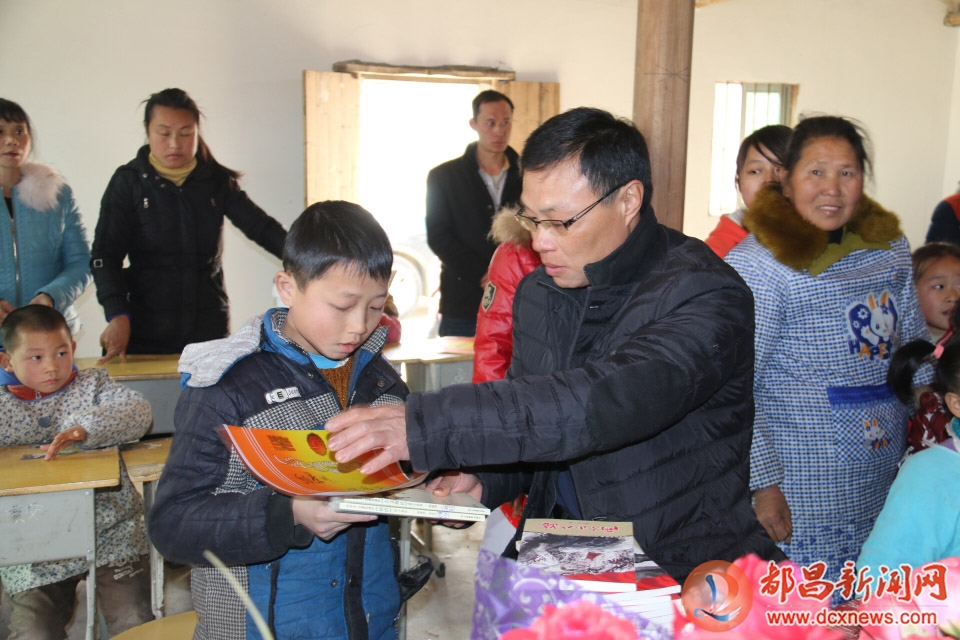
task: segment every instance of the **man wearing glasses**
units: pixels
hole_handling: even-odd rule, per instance
[[[753,515],[748,489],[753,410],[753,298],[744,282],[701,242],[659,224],[651,207],[651,169],[645,141],[632,124],[598,109],[577,108],[550,119],[529,137],[522,156],[523,186],[518,220],[530,229],[544,265],[522,280],[514,301],[514,353],[507,380],[474,385],[459,385],[409,397],[405,405],[345,411],[326,425],[335,435],[330,444],[341,462],[378,449],[362,468],[368,474],[395,460],[409,460],[417,471],[471,469],[471,473],[451,473],[442,479],[443,489],[468,492],[492,507],[528,491],[524,517],[632,521],[636,539],[651,557],[679,581],[706,560],[733,560],[752,551],[767,559],[784,558]]]

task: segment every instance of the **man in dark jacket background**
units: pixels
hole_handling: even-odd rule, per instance
[[[473,99],[473,117],[469,124],[478,134],[478,141],[468,145],[463,156],[443,163],[430,171],[427,178],[426,223],[428,245],[441,261],[440,298],[439,310],[440,316],[439,336],[475,336],[479,306],[486,283],[488,266],[496,246],[488,237],[493,216],[503,206],[514,205],[519,199],[521,187],[518,154],[508,145],[512,126],[513,103],[505,94],[487,89]]]
[[[474,385],[458,385],[408,397],[406,405],[349,410],[327,422],[327,429],[336,434],[329,443],[342,462],[378,448],[383,450],[362,468],[368,474],[394,460],[410,460],[415,470],[471,470],[444,477],[443,488],[468,492],[492,507],[528,491],[524,518],[558,517],[594,520],[632,521],[636,538],[649,555],[679,581],[708,560],[732,560],[752,552],[770,560],[784,557],[760,526],[751,507],[748,486],[753,413],[754,314],[752,294],[739,276],[700,242],[659,224],[651,207],[651,169],[645,140],[632,124],[597,109],[578,108],[549,119],[528,138],[523,155],[523,194],[519,221],[528,227],[544,264],[521,281],[514,301],[514,353],[507,380]]]

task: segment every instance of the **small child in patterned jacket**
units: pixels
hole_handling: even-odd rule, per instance
[[[915,250],[911,256],[919,303],[931,335],[935,341],[932,352],[933,360],[938,359],[946,346],[953,341],[960,322],[957,301],[960,297],[960,247],[946,243],[928,243]],[[894,352],[888,373],[888,383],[903,403],[916,410],[908,421],[906,457],[948,439],[947,425],[953,417],[944,404],[942,390],[930,385],[913,385],[918,368],[931,356],[925,342]]]
[[[151,425],[150,405],[140,393],[112,381],[104,369],[76,370],[72,362],[76,346],[65,319],[55,308],[29,304],[10,313],[0,326],[0,335],[7,351],[0,352],[0,446],[40,445],[48,461],[72,443],[86,449],[110,446],[140,438]],[[99,605],[112,635],[153,619],[150,604],[150,583],[142,502],[121,462],[119,488],[97,489],[95,497],[97,557],[96,581]],[[66,638],[65,630],[74,613],[76,587],[87,571],[86,559],[76,558],[0,568],[3,585],[12,602],[9,638]]]

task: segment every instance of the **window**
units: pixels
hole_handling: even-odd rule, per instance
[[[739,195],[735,187],[736,159],[741,141],[756,129],[773,124],[791,124],[797,90],[797,85],[762,83],[717,83],[715,91],[715,101],[711,169],[709,214],[716,215],[732,213],[739,205]]]

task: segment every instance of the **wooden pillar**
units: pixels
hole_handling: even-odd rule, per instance
[[[686,157],[695,0],[638,0],[636,61],[633,120],[647,141],[651,157],[653,190],[652,203],[659,222],[682,231],[684,202]]]

